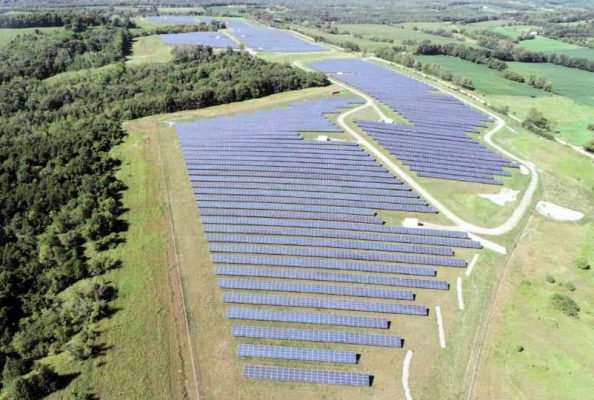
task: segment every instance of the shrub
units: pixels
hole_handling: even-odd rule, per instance
[[[565,288],[570,291],[575,291],[576,289],[575,285],[571,282],[566,282],[565,284]]]
[[[594,131],[594,124],[592,123],[591,123],[587,125],[587,129],[590,131]]]
[[[587,258],[581,257],[580,257],[575,260],[575,266],[579,269],[584,270],[588,270],[591,268],[590,265],[586,259]]]
[[[522,352],[524,351],[524,347],[521,345],[517,345],[516,347],[516,351],[518,352]]]
[[[551,275],[547,275],[546,278],[546,280],[547,282],[552,284],[556,282],[556,281],[555,277]]]
[[[571,298],[569,296],[563,295],[557,293],[552,296],[552,302],[554,307],[571,317],[577,317],[580,310],[580,308],[576,302]]]

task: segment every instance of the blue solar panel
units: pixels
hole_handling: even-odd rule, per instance
[[[223,294],[223,301],[227,303],[280,306],[291,307],[310,308],[344,310],[368,312],[427,316],[428,310],[426,307],[417,305],[374,302],[369,302],[346,300],[293,296],[284,296],[264,295],[248,294],[232,292],[227,292]]]
[[[355,262],[346,260],[327,260],[265,256],[222,254],[212,254],[213,261],[217,263],[255,265],[263,265],[287,267],[345,270],[352,271],[402,274],[409,275],[432,276],[436,276],[436,271],[432,268],[390,264],[376,264]]]
[[[278,255],[300,257],[318,257],[334,259],[345,259],[386,262],[401,262],[415,264],[422,264],[455,267],[466,267],[466,262],[461,259],[421,256],[387,253],[380,253],[365,251],[357,251],[338,249],[328,249],[289,247],[262,245],[238,244],[214,243],[209,243],[209,248],[212,253],[232,253],[257,254]]]
[[[428,245],[470,248],[481,248],[481,244],[477,241],[454,238],[431,236],[418,236],[414,234],[386,233],[336,230],[317,230],[302,228],[234,225],[228,225],[206,224],[203,229],[208,233],[227,233],[267,235],[275,235],[298,236],[341,239],[351,239],[372,241],[424,244]]]
[[[229,308],[227,311],[227,317],[231,319],[236,319],[262,321],[280,322],[310,324],[320,325],[343,326],[369,328],[388,329],[388,320],[381,318],[361,317],[355,316],[306,312],[277,311],[245,308]]]
[[[477,132],[479,128],[486,127],[490,118],[475,110],[456,98],[433,92],[434,87],[386,68],[358,60],[350,59],[320,61],[313,63],[313,67],[323,72],[331,73],[335,77],[369,94],[410,121],[413,125],[406,125],[369,121],[356,121],[365,132],[393,155],[407,165],[419,176],[491,184],[502,184],[493,178],[494,172],[489,173],[476,167],[511,167],[515,165],[468,136],[466,132]],[[446,164],[451,163],[461,164],[467,168],[464,172],[445,171],[440,166],[432,170],[427,170],[436,160]],[[427,162],[424,170],[417,165],[407,164],[412,155]],[[495,174],[510,176],[509,172],[495,170]]]
[[[429,289],[448,290],[449,286],[448,282],[422,279],[399,278],[373,275],[358,275],[339,273],[334,273],[303,270],[279,269],[248,267],[218,266],[216,270],[217,275],[245,276],[254,277],[323,281],[380,285],[388,286],[407,287]]]
[[[320,294],[344,296],[390,299],[403,300],[414,300],[414,295],[411,291],[391,290],[372,288],[345,286],[325,285],[272,281],[233,279],[220,279],[219,286],[223,289],[257,290]]]
[[[237,347],[237,356],[242,357],[250,357],[267,358],[288,360],[313,361],[331,363],[338,363],[357,364],[357,353],[348,351],[333,350],[310,348],[306,348],[282,346],[257,345],[251,344],[239,344]]]
[[[200,45],[209,46],[215,48],[227,48],[225,47],[238,48],[237,44],[225,34],[221,32],[190,32],[188,33],[162,34],[161,38],[164,44],[184,46],[193,46]]]
[[[370,386],[370,375],[359,373],[338,372],[334,371],[288,368],[256,365],[245,365],[243,372],[244,377],[250,379],[257,379],[305,383],[334,384],[339,385],[358,386],[362,386],[366,387]]]
[[[310,238],[286,236],[244,235],[211,233],[207,235],[208,242],[268,244],[298,246],[315,247],[321,247],[363,250],[410,253],[449,256],[454,254],[452,250],[447,248],[412,245],[406,244],[353,240],[314,238]]]
[[[234,35],[246,46],[258,52],[311,52],[328,51],[326,47],[303,40],[287,32],[281,30],[268,27],[258,26],[251,25],[240,21],[226,21],[227,27],[231,29]]]
[[[401,338],[397,336],[370,334],[357,333],[342,331],[316,330],[285,328],[266,327],[251,325],[247,326],[241,325],[234,325],[232,328],[232,334],[236,337],[245,337],[266,339],[289,340],[315,342],[337,343],[399,348],[403,346]]]

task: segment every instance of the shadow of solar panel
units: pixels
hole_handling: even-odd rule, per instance
[[[372,334],[356,333],[344,331],[314,330],[303,329],[285,328],[268,327],[252,325],[233,325],[232,330],[232,335],[236,337],[244,337],[265,339],[286,340],[351,344],[372,346],[402,348],[402,340],[397,336]]]
[[[400,278],[370,275],[359,275],[310,271],[305,271],[286,269],[277,269],[248,267],[219,266],[215,269],[217,275],[243,276],[254,277],[308,280],[368,284],[388,286],[405,287],[429,289],[448,290],[450,285],[444,281],[424,280],[418,279]]]
[[[250,357],[267,358],[288,360],[313,361],[331,363],[336,363],[357,364],[357,355],[355,352],[323,349],[280,346],[257,345],[251,344],[238,344],[236,353],[238,357]]]
[[[244,308],[229,308],[227,311],[227,317],[231,319],[236,319],[262,321],[281,322],[309,324],[369,328],[388,329],[389,324],[387,320],[382,318],[363,317],[347,315],[326,314],[322,313],[301,312],[279,311]]]
[[[337,385],[360,386],[370,386],[370,376],[366,374],[358,373],[337,372],[333,371],[275,367],[267,366],[245,365],[243,372],[244,377],[250,379],[259,379],[279,381],[285,381],[305,383],[333,384]]]
[[[247,294],[232,292],[223,293],[223,301],[228,303],[278,306],[308,308],[345,310],[394,314],[417,315],[424,316],[428,315],[428,310],[426,307],[417,305],[373,302],[368,302],[348,300],[340,300],[324,298],[318,298],[294,296],[285,296],[263,295]]]
[[[410,291],[391,290],[361,287],[339,286],[283,282],[255,280],[231,279],[221,279],[218,286],[223,289],[256,290],[320,294],[343,296],[389,299],[402,300],[414,300],[414,294]]]

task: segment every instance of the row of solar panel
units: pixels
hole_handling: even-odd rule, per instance
[[[424,316],[428,315],[428,309],[423,306],[407,304],[401,304],[374,302],[368,302],[348,300],[340,300],[325,298],[310,297],[263,295],[248,294],[233,292],[225,292],[223,295],[223,302],[228,303],[276,306],[323,309],[342,310],[381,313],[413,315],[419,315]]]
[[[233,254],[223,254],[217,253],[212,255],[212,258],[215,263],[228,264],[255,265],[317,269],[326,269],[350,271],[383,273],[424,276],[436,276],[436,270],[429,267],[419,267],[406,265],[365,263],[347,260],[333,260],[298,258],[294,258],[243,254],[239,255]]]
[[[288,246],[303,246],[315,248],[333,248],[376,251],[395,252],[447,256],[454,256],[454,251],[448,248],[384,242],[380,242],[340,239],[334,239],[303,237],[285,236],[236,234],[218,233],[208,233],[207,240],[212,243],[233,243],[268,244]]]
[[[233,325],[232,330],[232,335],[236,337],[241,337],[282,340],[289,340],[313,342],[318,342],[337,343],[398,348],[402,347],[402,340],[399,336],[356,333],[344,331],[314,330],[289,328],[284,328],[268,327],[252,325]]]
[[[244,308],[227,308],[227,318],[243,320],[277,322],[294,323],[318,325],[340,326],[366,328],[388,329],[389,324],[388,320],[381,318],[367,317],[307,312],[280,311]]]
[[[305,270],[305,271],[286,269],[278,269],[251,267],[223,266],[216,267],[216,274],[226,276],[238,276],[306,280],[366,284],[427,289],[448,290],[449,286],[448,282],[431,280],[400,278],[386,276],[364,275],[358,275],[339,273],[335,273],[312,271]]]
[[[441,257],[420,256],[403,254],[383,253],[378,253],[367,251],[358,251],[326,248],[290,247],[267,245],[239,244],[215,243],[209,243],[209,248],[212,253],[231,253],[254,254],[278,255],[298,257],[317,257],[333,259],[374,261],[394,263],[402,262],[406,263],[432,265],[451,267],[466,267],[466,262],[460,259]]]
[[[291,382],[310,383],[330,384],[367,387],[371,385],[371,378],[368,374],[358,373],[339,372],[335,371],[276,367],[271,366],[253,365],[245,365],[243,372],[243,376],[248,379],[267,380]]]
[[[471,248],[481,248],[481,243],[472,240],[456,239],[433,236],[418,236],[414,234],[401,234],[366,232],[347,231],[331,230],[315,230],[300,228],[284,228],[260,226],[220,225],[205,225],[204,230],[208,233],[236,233],[266,235],[275,235],[298,236],[343,239],[349,239],[373,241],[424,244],[428,245]]]
[[[223,289],[249,290],[272,291],[319,294],[342,296],[405,300],[414,300],[414,294],[410,291],[394,290],[360,287],[312,284],[262,280],[230,279],[221,279],[218,286]]]

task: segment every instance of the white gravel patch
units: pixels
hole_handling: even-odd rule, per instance
[[[405,398],[407,400],[413,400],[411,393],[409,385],[409,372],[410,364],[412,359],[413,353],[412,351],[408,350],[405,356],[403,364],[402,377],[402,384],[404,392]]]
[[[464,303],[462,289],[462,279],[463,278],[459,277],[457,279],[457,291],[458,305],[460,310],[464,310]]]
[[[438,329],[438,334],[440,346],[442,348],[446,348],[445,332],[444,330],[443,323],[443,319],[440,306],[436,306],[435,311]]]
[[[520,173],[523,175],[527,175],[529,174],[529,170],[525,166],[520,164]]]
[[[500,206],[504,206],[507,202],[513,202],[517,199],[517,195],[519,191],[508,188],[501,188],[498,194],[479,194],[479,197],[489,200],[496,204]]]
[[[470,276],[479,258],[479,254],[475,254],[472,259],[465,273],[466,276]]]
[[[536,206],[536,210],[542,215],[557,221],[577,221],[583,218],[584,214],[580,212],[565,208],[553,203],[544,201],[539,201]]]

